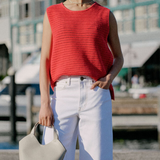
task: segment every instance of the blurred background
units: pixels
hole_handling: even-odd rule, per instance
[[[160,0],[95,0],[100,4],[110,9],[116,17],[121,47],[124,58],[124,63],[123,67],[113,82],[115,93],[115,101],[113,101],[113,121],[114,149],[159,149],[160,143],[160,84]],[[63,2],[59,0],[0,0],[0,149],[18,149],[18,141],[30,132],[30,130],[38,120],[38,113],[40,106],[39,75],[39,70],[41,49],[43,26],[43,20],[45,11],[48,6]],[[37,135],[41,142],[42,128],[40,125]],[[53,93],[50,87],[50,93]]]

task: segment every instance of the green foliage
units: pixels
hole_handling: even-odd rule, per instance
[[[4,79],[6,76],[7,75],[0,75],[0,81]]]

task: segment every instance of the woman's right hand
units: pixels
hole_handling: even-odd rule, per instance
[[[52,109],[50,105],[46,106],[44,106],[42,105],[40,109],[39,116],[39,124],[41,124],[41,125],[50,127],[50,126],[54,125],[54,117]]]

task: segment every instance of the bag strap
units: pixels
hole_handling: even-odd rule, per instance
[[[38,125],[40,125],[38,121],[34,126],[31,131],[31,134],[35,135],[35,132]],[[53,125],[51,126],[54,130],[54,139],[59,139],[58,135],[54,126]]]

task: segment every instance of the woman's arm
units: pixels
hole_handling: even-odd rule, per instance
[[[123,65],[124,61],[122,53],[119,39],[118,34],[118,29],[116,20],[112,12],[110,10],[109,21],[109,26],[110,26],[109,28],[108,43],[111,49],[112,53],[114,57],[114,63],[110,71],[109,72],[106,76],[101,78],[96,82],[95,82],[91,88],[93,89],[96,85],[97,85],[102,88],[107,89],[109,89],[109,87],[113,80],[117,75],[121,69]]]
[[[41,100],[41,106],[39,116],[39,123],[45,126],[51,126],[51,124],[53,124],[54,119],[52,110],[50,104],[50,97],[49,86],[50,82],[49,75],[49,61],[50,55],[51,39],[52,33],[48,18],[47,13],[46,11],[45,13],[43,23],[43,30],[41,55],[40,63],[39,80],[40,84]]]
[[[109,21],[110,25],[110,29],[108,39],[108,43],[112,51],[112,53],[114,57],[114,63],[110,71],[107,76],[107,78],[108,76],[110,80],[111,78],[111,81],[115,78],[120,71],[123,65],[124,61],[121,49],[120,42],[118,34],[118,28],[116,20],[112,12],[110,10]]]

